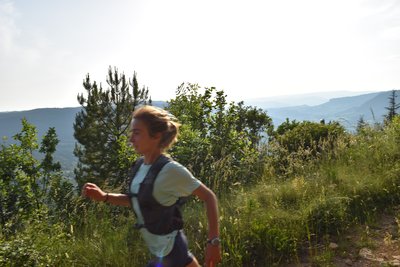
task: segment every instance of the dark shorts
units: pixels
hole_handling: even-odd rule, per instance
[[[188,250],[188,242],[186,237],[182,231],[179,231],[175,239],[174,245],[172,251],[166,256],[161,259],[155,259],[150,262],[146,267],[183,267],[189,264],[193,261],[193,256]]]

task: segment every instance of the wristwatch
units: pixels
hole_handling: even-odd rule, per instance
[[[211,244],[213,246],[219,246],[221,242],[220,238],[218,237],[216,237],[207,241],[207,244]]]

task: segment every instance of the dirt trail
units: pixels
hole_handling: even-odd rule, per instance
[[[296,263],[285,266],[293,267],[297,266],[306,267],[312,267],[317,266],[326,267],[330,266],[347,267],[378,267],[400,266],[400,206],[389,213],[385,213],[378,217],[375,222],[370,224],[357,226],[347,232],[339,239],[334,241],[329,244],[321,245],[316,257],[312,258],[306,255],[301,259],[301,263]]]
[[[347,250],[340,250],[340,246],[333,261],[333,266],[346,266],[363,267],[386,266],[400,266],[400,233],[398,217],[399,212],[398,208],[394,213],[390,214],[386,213],[379,217],[376,222],[371,225],[360,226],[346,236],[347,242]]]

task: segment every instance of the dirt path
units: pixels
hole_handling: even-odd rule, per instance
[[[395,212],[390,214],[386,213],[379,217],[375,223],[368,225],[359,226],[355,231],[349,232],[344,242],[344,247],[341,249],[339,245],[336,255],[333,260],[333,266],[352,266],[357,267],[390,266],[400,266],[400,232],[399,209],[396,209]]]
[[[310,267],[318,266],[325,267],[331,266],[346,267],[357,267],[400,266],[400,205],[392,212],[383,214],[373,223],[357,226],[350,230],[337,240],[321,246],[317,253],[312,257],[305,255],[301,262],[292,264],[286,266],[295,267],[293,266]]]

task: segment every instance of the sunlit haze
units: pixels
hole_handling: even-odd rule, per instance
[[[79,106],[75,96],[83,91],[82,82],[87,73],[106,88],[106,75],[109,66],[116,67],[130,77],[137,71],[139,85],[148,87],[153,100],[167,100],[174,97],[177,86],[183,82],[197,83],[204,87],[214,86],[225,91],[232,100],[327,91],[380,91],[400,88],[400,2],[395,0],[340,0],[332,1],[310,0],[257,1],[213,0],[128,1],[84,0],[58,1],[42,0],[34,1],[0,0],[0,111],[23,110],[44,107],[62,107]]]

